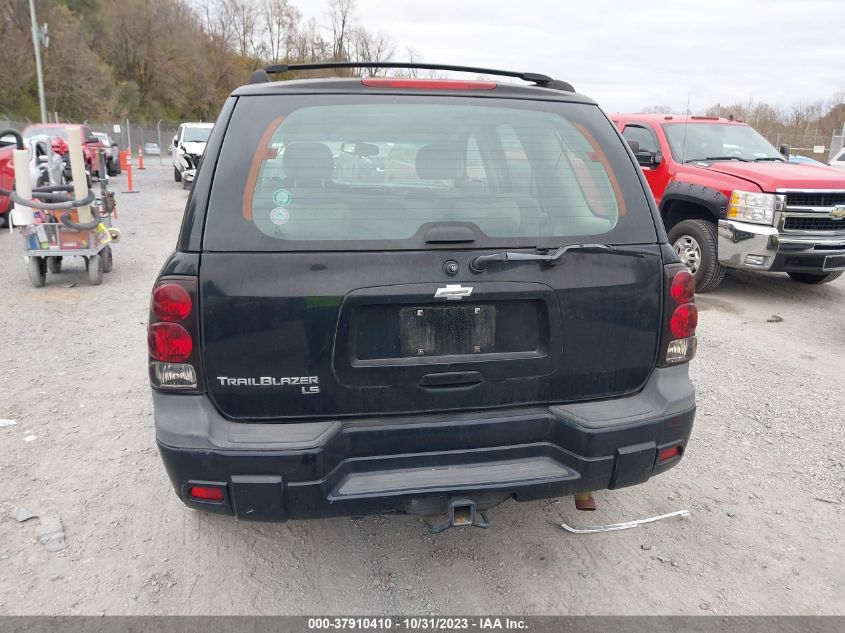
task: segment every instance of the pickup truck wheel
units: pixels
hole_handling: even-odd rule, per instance
[[[177,183],[182,181],[182,178],[181,173],[175,165],[174,168],[174,179]]]
[[[697,292],[705,292],[715,289],[723,280],[726,270],[718,261],[717,246],[717,233],[716,226],[704,220],[685,220],[675,225],[668,233],[669,240],[682,262],[686,265],[695,278]]]
[[[835,280],[842,276],[844,271],[838,271],[823,274],[799,273],[789,272],[788,274],[793,280],[807,284],[816,284],[827,283]]]

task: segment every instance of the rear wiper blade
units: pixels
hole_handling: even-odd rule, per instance
[[[572,244],[549,250],[544,254],[532,253],[506,252],[479,256],[471,261],[470,269],[476,272],[482,272],[492,264],[525,261],[535,261],[551,265],[558,263],[566,253],[574,251],[583,252],[606,253],[622,254],[643,257],[644,253],[640,251],[623,249],[609,245],[595,243],[597,244]]]
[[[696,162],[704,162],[722,160],[735,160],[743,162],[751,162],[749,159],[738,156],[708,156],[710,157],[689,159],[684,161],[685,163]]]

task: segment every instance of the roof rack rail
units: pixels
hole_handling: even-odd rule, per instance
[[[534,83],[536,86],[571,92],[576,92],[569,82],[554,79],[546,75],[536,73],[511,71],[453,65],[419,63],[414,62],[318,62],[316,63],[284,64],[276,64],[254,71],[250,78],[249,84],[265,83],[270,81],[269,75],[295,71],[323,69],[350,68],[394,68],[453,71],[512,77]]]

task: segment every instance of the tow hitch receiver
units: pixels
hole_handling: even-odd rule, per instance
[[[490,527],[491,523],[486,513],[477,511],[475,502],[469,499],[461,498],[456,498],[449,501],[448,508],[447,520],[441,524],[437,525],[432,525],[426,522],[428,534],[436,534],[441,533],[452,527],[463,527],[470,526],[485,529]]]

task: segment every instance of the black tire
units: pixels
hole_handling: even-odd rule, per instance
[[[117,175],[116,163],[114,159],[110,158],[107,162],[106,171],[108,176],[112,177]]]
[[[46,283],[46,263],[44,258],[33,256],[29,257],[28,268],[29,277],[31,282],[34,287],[43,287]]]
[[[62,265],[62,257],[58,256],[53,257],[47,257],[47,271],[52,274],[57,274],[61,273]]]
[[[791,272],[787,273],[793,280],[799,282],[807,284],[817,284],[828,283],[837,279],[842,276],[844,271],[817,274],[809,273],[797,273]]]
[[[181,173],[175,165],[174,168],[174,179],[176,183],[182,182],[182,178]]]
[[[103,263],[99,254],[95,254],[88,260],[87,265],[89,281],[91,285],[100,285],[103,280]]]
[[[104,273],[110,273],[113,269],[113,254],[112,250],[110,246],[106,246],[100,251],[100,255],[102,262],[102,268]]]
[[[713,224],[704,220],[684,220],[672,227],[668,234],[670,243],[693,274],[695,279],[697,292],[705,292],[715,289],[722,281],[727,269],[719,263],[717,248],[717,227]],[[693,257],[693,252],[698,253]]]
[[[7,212],[0,213],[0,228],[8,228],[10,220],[10,211],[5,211]]]

